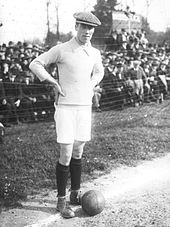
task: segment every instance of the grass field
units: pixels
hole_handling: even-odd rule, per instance
[[[86,144],[83,159],[83,174],[82,178],[83,182],[88,180],[92,180],[102,174],[108,173],[111,169],[119,167],[123,165],[133,166],[144,160],[148,160],[165,154],[170,151],[170,99],[161,104],[157,104],[153,103],[134,108],[130,107],[126,108],[122,111],[104,111],[100,113],[93,113],[92,140]],[[56,188],[55,179],[55,167],[58,156],[59,147],[56,141],[55,129],[53,121],[30,124],[23,124],[11,127],[6,129],[6,134],[4,140],[4,144],[0,145],[0,199],[1,205],[9,206],[17,203],[18,199],[24,198],[29,194],[37,193],[46,188],[51,189]]]

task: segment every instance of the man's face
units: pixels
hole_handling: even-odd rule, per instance
[[[84,44],[89,43],[91,39],[94,32],[94,27],[90,25],[84,24],[76,24],[76,27],[75,28],[77,32],[77,38],[80,43]]]

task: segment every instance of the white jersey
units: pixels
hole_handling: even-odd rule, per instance
[[[59,83],[65,96],[59,96],[58,104],[67,105],[91,105],[92,101],[93,93],[93,88],[102,80],[104,73],[100,51],[93,47],[89,44],[88,46],[83,46],[79,44],[76,40],[76,38],[72,38],[71,40],[65,43],[60,44],[53,47],[48,51],[42,54],[32,61],[30,65],[30,68],[41,81],[46,80],[50,75],[44,68],[52,63],[56,63],[58,67],[59,77]]]

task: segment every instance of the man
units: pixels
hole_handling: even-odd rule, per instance
[[[125,100],[125,79],[123,69],[123,64],[120,62],[119,61],[116,65],[116,72],[113,78],[113,85],[114,101],[114,108],[120,110],[122,110],[124,108]]]
[[[4,124],[5,115],[4,106],[3,107],[3,102],[5,98],[5,91],[3,81],[1,77],[0,80],[0,120],[1,118]]]
[[[134,102],[135,100],[135,106],[138,106],[139,104],[143,104],[144,89],[144,85],[143,81],[146,81],[146,77],[145,72],[144,72],[142,67],[139,65],[141,64],[140,60],[134,60],[133,65],[134,65],[133,69],[130,70],[131,76],[132,81],[133,79],[134,87],[134,92],[136,96]]]
[[[60,145],[60,155],[56,167],[56,176],[58,195],[57,209],[64,218],[71,218],[75,216],[74,212],[66,204],[66,188],[69,172],[70,170],[71,182],[70,204],[80,204],[80,199],[79,195],[80,191],[81,171],[81,160],[85,143],[91,139],[91,109],[93,93],[93,88],[102,80],[104,72],[100,52],[96,49],[92,47],[90,41],[94,32],[95,27],[101,24],[96,16],[89,12],[80,12],[73,15],[76,20],[75,28],[77,35],[67,42],[56,46],[52,48],[47,52],[39,56],[30,64],[30,68],[34,74],[36,74],[41,81],[45,80],[51,83],[55,88],[57,94],[55,104],[55,114],[54,116],[56,124],[57,141]],[[58,81],[53,78],[44,68],[52,63],[56,63],[58,67],[59,77]]]
[[[31,122],[35,120],[36,120],[34,113],[34,103],[36,102],[36,98],[34,94],[34,91],[35,89],[32,82],[31,81],[30,77],[25,76],[23,79],[22,83],[20,84],[21,86],[21,96],[20,109],[20,113],[21,121],[24,122]]]
[[[161,103],[163,102],[165,98],[168,93],[168,87],[166,78],[167,76],[167,65],[166,61],[164,62],[163,60],[160,64],[160,67],[158,69],[158,84],[160,93],[159,102]]]
[[[145,80],[144,81],[144,100],[146,103],[150,103],[150,101],[151,87],[149,83],[150,73],[150,67],[148,63],[149,62],[144,62],[143,64],[143,68],[142,66],[144,72],[146,76]]]
[[[160,98],[159,100],[160,96],[160,92],[158,80],[159,80],[158,76],[159,62],[155,61],[153,61],[151,65],[150,70],[148,81],[148,82],[150,86],[151,90],[150,95],[151,93],[151,100],[157,102],[159,105]]]
[[[102,106],[106,109],[111,109],[114,101],[113,83],[113,77],[115,76],[116,72],[116,68],[112,60],[111,60],[107,57],[106,57],[103,62],[104,66],[104,77],[102,81],[102,86],[103,92],[101,100],[102,104]]]
[[[19,122],[19,112],[20,100],[21,92],[20,85],[16,80],[16,75],[14,75],[10,73],[8,78],[3,81],[5,92],[5,96],[3,99],[3,107],[5,111],[5,118],[6,124],[8,124],[12,121],[13,123],[18,124]]]

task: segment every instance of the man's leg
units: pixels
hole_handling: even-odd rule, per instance
[[[71,204],[78,205],[81,203],[80,198],[80,193],[81,175],[82,165],[81,160],[85,143],[86,142],[76,141],[74,144],[72,156],[70,164],[71,183],[71,187],[70,202]]]
[[[69,166],[72,154],[73,144],[60,144],[60,157],[58,162],[56,166],[56,180],[57,184],[58,196],[57,210],[60,211],[61,215],[65,218],[71,218],[75,216],[74,212],[68,207],[67,208],[66,199],[66,189],[68,178],[69,170]]]
[[[56,170],[56,179],[58,192],[58,196],[66,196],[66,189],[68,178],[69,170],[69,166],[72,154],[73,144],[60,144],[60,155],[58,163],[57,161]]]

